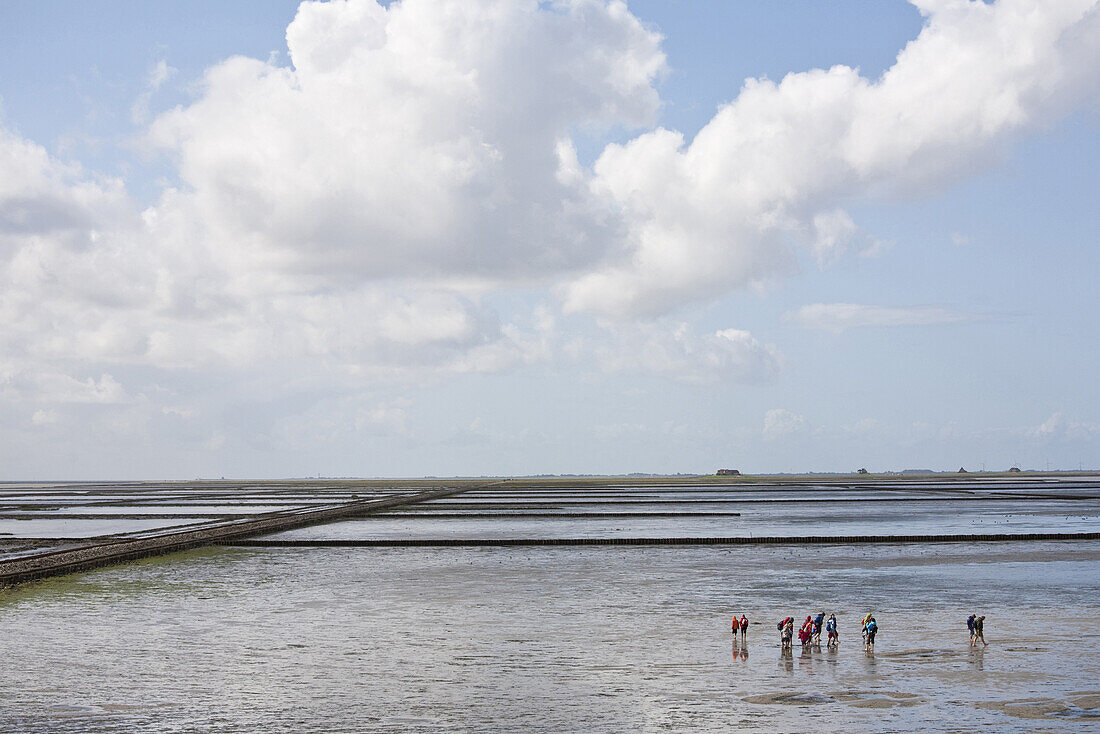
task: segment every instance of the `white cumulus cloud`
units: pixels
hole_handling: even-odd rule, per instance
[[[445,3],[409,0],[383,7],[370,0],[326,3],[304,2],[286,32],[291,68],[245,57],[231,58],[207,70],[201,95],[194,103],[159,116],[148,139],[177,159],[186,202],[209,235],[232,249],[240,267],[313,275],[327,282],[404,275],[419,278],[544,278],[598,261],[614,242],[615,217],[593,209],[584,192],[562,185],[561,143],[576,127],[639,126],[651,123],[660,103],[652,83],[665,66],[659,35],[643,27],[622,2],[478,0]]]
[[[894,65],[875,81],[844,65],[790,74],[780,81],[753,78],[690,142],[676,131],[660,129],[604,150],[588,183],[593,195],[624,216],[624,255],[572,280],[562,290],[567,308],[615,314],[660,313],[681,303],[713,296],[788,273],[796,266],[795,243],[803,243],[822,263],[853,247],[874,245],[842,208],[844,202],[860,196],[898,195],[933,190],[983,166],[1013,134],[1048,123],[1095,94],[1100,74],[1100,13],[1094,0],[969,2],[961,0],[918,0],[927,22],[919,36],[900,52]]]

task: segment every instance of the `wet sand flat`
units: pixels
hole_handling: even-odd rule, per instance
[[[974,545],[709,547],[208,549],[21,586],[0,596],[1,641],[0,732],[173,731],[722,731],[1084,731],[1100,717],[1100,660],[1094,651],[1100,632],[1100,542],[1082,541]],[[775,620],[823,610],[838,613],[841,648],[779,651]],[[989,649],[970,649],[963,620],[970,610],[985,614]],[[858,619],[872,609],[882,626],[874,655],[860,648]],[[734,612],[752,619],[747,645],[733,644],[727,626]]]

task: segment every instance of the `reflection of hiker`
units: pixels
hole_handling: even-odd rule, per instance
[[[744,615],[742,615],[739,623],[743,642],[746,640],[747,635],[747,631],[749,623],[747,617]]]
[[[984,638],[984,623],[985,615],[976,618],[974,622],[974,628],[972,645],[976,646],[978,639],[982,642],[983,646],[988,646],[988,644]]]
[[[793,617],[787,617],[777,624],[777,628],[781,633],[781,644],[782,650],[790,650],[792,646],[793,630]]]
[[[877,623],[874,617],[870,616],[864,628],[864,633],[866,641],[866,645],[867,649],[872,650],[874,649],[875,637],[878,630]]]
[[[806,619],[800,628],[799,635],[800,643],[804,646],[809,645],[812,634],[813,625],[811,617],[807,615]]]
[[[813,644],[818,645],[820,644],[820,636],[825,615],[824,611],[819,613],[813,620],[812,637]]]
[[[828,646],[838,645],[839,641],[837,625],[835,614],[830,614],[829,618],[826,622],[825,626],[828,634],[827,643]]]
[[[970,645],[973,646],[975,645],[975,627],[976,615],[972,614],[966,620],[969,636]]]

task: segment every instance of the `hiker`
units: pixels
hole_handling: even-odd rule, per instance
[[[825,625],[828,635],[827,642],[827,646],[839,646],[839,641],[836,616],[835,613],[830,615]]]
[[[735,640],[736,640],[740,627],[738,616],[735,613],[732,618],[731,627],[731,632]]]
[[[869,621],[873,618],[872,612],[868,612],[861,621],[863,641],[866,647],[867,641],[867,625]]]
[[[972,645],[975,646],[980,639],[984,647],[989,645],[984,638],[984,623],[985,615],[979,616],[975,619],[974,624],[973,640]]]
[[[742,615],[739,624],[741,632],[742,638],[743,644],[747,637],[747,631],[749,622],[746,616]]]
[[[777,624],[777,628],[781,631],[781,648],[785,651],[790,650],[792,646],[793,630],[793,617],[787,617]]]
[[[867,649],[872,651],[874,650],[875,638],[878,630],[877,623],[874,617],[870,616],[864,628],[864,632],[866,641],[865,645]]]
[[[808,614],[806,619],[800,628],[799,635],[800,643],[804,646],[810,644],[810,638],[811,640],[813,626],[812,619]]]
[[[812,642],[815,646],[820,644],[820,636],[825,617],[825,613],[822,611],[813,619]]]
[[[975,644],[975,628],[976,616],[975,614],[971,614],[966,621],[969,634],[969,641],[972,648]]]

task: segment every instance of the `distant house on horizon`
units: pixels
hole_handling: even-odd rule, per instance
[[[740,471],[736,469],[723,469],[725,468],[717,470],[716,474],[719,476],[740,476]]]

